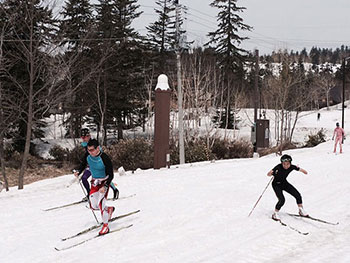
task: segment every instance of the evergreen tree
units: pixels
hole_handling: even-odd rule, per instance
[[[93,20],[92,9],[91,5],[89,0],[68,0],[63,7],[63,11],[60,13],[63,17],[60,24],[60,34],[63,39],[62,44],[69,43],[68,50],[76,50],[84,44],[86,38],[90,33]]]
[[[239,31],[251,30],[251,27],[243,23],[243,19],[239,16],[239,12],[243,12],[246,8],[237,6],[237,0],[214,0],[210,5],[219,9],[219,12],[217,16],[218,26],[217,30],[209,33],[210,41],[207,43],[215,45],[215,50],[219,58],[219,64],[221,69],[222,79],[222,88],[223,86],[222,94],[225,94],[225,115],[228,120],[231,111],[231,106],[234,102],[235,98],[235,91],[239,91],[243,87],[244,75],[244,71],[243,64],[247,58],[248,52],[238,46],[248,37],[239,36]],[[227,120],[226,127],[228,124]]]
[[[239,35],[239,31],[251,30],[251,27],[243,23],[243,19],[239,16],[239,12],[243,12],[246,8],[237,6],[237,0],[214,0],[210,5],[219,9],[219,12],[217,18],[219,28],[215,31],[209,33],[210,40],[208,44],[214,44],[216,51],[220,56],[220,65],[224,67],[226,70],[230,70],[232,72],[236,72],[242,69],[242,64],[246,58],[247,51],[238,46],[248,37],[243,37]]]
[[[50,108],[52,100],[56,95],[53,91],[53,83],[49,78],[50,74],[49,65],[52,59],[48,55],[52,46],[53,39],[56,32],[56,22],[53,18],[52,14],[52,10],[39,0],[5,0],[1,5],[3,14],[10,23],[7,34],[7,41],[3,48],[5,56],[11,62],[11,66],[7,71],[2,82],[2,86],[5,90],[9,90],[17,95],[17,110],[20,121],[13,125],[18,136],[12,138],[23,155],[18,185],[19,189],[23,189],[23,179],[30,150],[31,140],[35,135],[35,128],[40,125],[40,120],[46,111]]]
[[[147,28],[148,32],[147,36],[150,42],[152,49],[160,55],[155,57],[155,60],[157,64],[157,68],[164,71],[164,68],[166,57],[165,55],[168,50],[174,50],[176,40],[175,29],[175,6],[173,0],[159,0],[155,3],[160,7],[155,9],[155,11],[158,15],[158,20],[150,24]]]
[[[97,7],[97,26],[100,40],[99,45],[99,49],[109,50],[110,55],[103,65],[102,71],[101,71],[98,85],[103,93],[106,94],[104,101],[106,108],[106,123],[115,120],[118,131],[118,139],[124,138],[122,131],[125,126],[125,121],[126,117],[132,119],[133,113],[140,108],[140,101],[139,97],[143,81],[142,69],[143,63],[143,48],[140,42],[140,36],[131,25],[134,19],[140,16],[141,12],[136,11],[139,7],[136,0],[100,0],[100,4]],[[102,117],[95,113],[97,118]],[[105,130],[105,126],[100,128]]]
[[[66,122],[69,129],[69,136],[77,137],[79,134],[83,117],[86,113],[90,105],[87,89],[88,89],[87,85],[81,86],[80,85],[90,67],[90,64],[95,63],[90,53],[92,42],[89,40],[94,37],[92,8],[88,0],[68,0],[65,4],[61,13],[62,19],[60,22],[60,28],[59,37],[62,45],[66,45],[64,60],[66,61],[66,82],[67,92],[73,94],[65,103],[65,108],[70,114],[68,119]]]
[[[311,62],[315,67],[315,65],[319,65],[320,63],[320,50],[316,47],[312,47],[310,51],[310,56]]]

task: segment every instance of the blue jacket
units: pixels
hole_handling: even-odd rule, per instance
[[[106,186],[110,186],[109,185],[113,179],[114,175],[113,170],[113,165],[111,160],[108,155],[101,151],[99,155],[95,157],[88,154],[85,155],[80,166],[79,170],[79,174],[89,165],[90,170],[91,172],[92,178],[97,179],[102,179],[108,177],[108,178],[105,183]]]

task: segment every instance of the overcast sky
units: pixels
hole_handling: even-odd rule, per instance
[[[275,50],[288,48],[288,50],[301,51],[305,46],[308,50],[313,46],[333,48],[340,47],[342,44],[350,46],[350,0],[239,0],[238,5],[248,8],[241,14],[245,23],[253,27],[253,31],[244,33],[251,38],[245,41],[241,47],[250,50],[259,49],[260,54],[266,53],[270,53]],[[184,26],[188,33],[188,40],[195,40],[198,45],[208,42],[207,33],[216,29],[216,19],[217,9],[209,6],[212,0],[179,0],[180,3],[188,7],[187,21]],[[156,7],[155,0],[139,0],[138,3],[144,13],[135,22],[134,26],[142,34],[146,33],[145,26],[156,19],[154,7]]]

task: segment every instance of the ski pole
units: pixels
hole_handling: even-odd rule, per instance
[[[87,196],[87,192],[86,194],[84,188],[82,185],[81,181],[82,175],[77,178],[78,180],[82,190],[84,194],[84,196]],[[99,224],[99,222],[93,210],[91,209],[90,209],[92,212],[95,219],[98,224]],[[73,171],[72,169],[73,174],[78,171],[74,169]]]
[[[262,197],[264,193],[273,179],[273,177],[272,177],[265,188],[260,196],[252,209],[249,214],[248,217],[250,216],[255,208]]]
[[[81,180],[79,180],[79,183],[84,194],[86,197],[85,191],[82,185]],[[91,209],[90,209],[92,212],[95,219],[98,224],[99,224],[99,222],[93,210]]]

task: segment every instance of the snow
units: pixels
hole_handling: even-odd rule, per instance
[[[96,224],[91,211],[83,204],[50,211],[42,210],[80,200],[83,196],[81,186],[76,183],[69,185],[73,177],[71,174],[41,181],[27,185],[21,191],[14,187],[8,192],[2,191],[0,195],[1,210],[0,223],[0,262],[163,262],[294,262],[350,262],[350,212],[348,208],[350,200],[350,178],[350,167],[345,164],[349,159],[350,140],[344,140],[344,154],[332,154],[333,141],[329,140],[313,148],[306,148],[284,151],[293,156],[293,163],[309,171],[308,176],[294,170],[287,178],[302,194],[305,211],[315,217],[334,222],[340,222],[336,226],[324,224],[306,219],[290,217],[287,213],[297,213],[297,208],[294,198],[285,193],[286,203],[280,213],[283,221],[296,228],[309,234],[304,236],[270,219],[277,200],[270,185],[249,217],[249,213],[271,179],[265,175],[279,162],[279,157],[273,154],[259,158],[226,160],[213,162],[204,162],[173,166],[169,169],[128,171],[122,177],[116,172],[114,181],[120,191],[120,197],[137,194],[129,198],[107,202],[116,207],[115,215],[119,215],[140,209],[140,213],[110,223],[111,229],[133,224],[130,228],[94,239],[77,247],[62,251],[56,251],[54,247],[62,248],[86,239],[97,234],[99,229],[66,241],[59,240]],[[337,121],[340,121],[341,111],[334,107],[329,111],[321,110],[321,119],[317,123],[316,112],[304,113],[297,125],[296,138],[305,138],[312,129],[326,128],[328,140]],[[345,128],[350,126],[350,110],[345,110]],[[99,221],[101,216],[96,211],[96,215]]]

